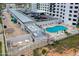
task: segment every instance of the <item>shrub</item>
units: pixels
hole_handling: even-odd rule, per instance
[[[70,33],[69,33],[65,30],[64,29],[65,34],[70,35]]]
[[[79,25],[76,25],[77,28],[79,28]]]
[[[0,24],[2,24],[2,18],[0,16]]]

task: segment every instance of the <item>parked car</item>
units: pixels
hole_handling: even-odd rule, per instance
[[[43,19],[47,19],[47,16],[43,15],[40,15],[40,18]]]
[[[40,19],[40,16],[36,16],[33,18],[37,19]]]

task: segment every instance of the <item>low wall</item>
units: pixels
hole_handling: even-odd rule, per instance
[[[11,56],[24,55],[29,56],[33,55],[33,51],[34,49],[42,47],[47,45],[47,41],[39,41],[41,42],[36,42],[23,49],[20,51],[19,50],[15,52],[9,52],[8,56],[9,55]]]
[[[12,56],[22,55],[26,55],[29,56],[33,55],[33,50],[37,48],[39,48],[45,46],[49,44],[47,41],[47,39],[43,39],[45,40],[40,40],[36,42],[35,42],[22,50],[18,52],[13,54],[12,52]],[[65,39],[72,36],[79,34],[79,33],[77,33],[75,34],[69,35],[66,37],[59,39],[60,40]],[[56,40],[50,42],[52,42],[52,43]]]
[[[23,54],[26,55],[30,56],[28,55],[33,55],[33,51],[34,49],[42,47],[48,44],[47,41],[47,39],[46,39],[39,40],[41,39],[38,40],[34,42],[31,41],[31,43],[25,46],[19,47],[21,48],[15,48],[11,49],[10,50],[11,46],[6,47],[8,48],[8,55],[12,56],[23,55]],[[22,35],[22,39],[21,37],[20,39],[21,36],[18,36],[19,38],[15,37],[17,38],[12,38],[6,40],[15,40],[13,41],[18,40],[23,39],[21,40],[25,39],[30,36],[31,37],[30,35]],[[24,52],[25,52],[25,53],[24,54]]]
[[[63,22],[60,20],[50,20],[52,21],[47,21],[37,22],[36,24],[40,26],[40,25],[45,26],[53,24],[58,24],[58,22]]]

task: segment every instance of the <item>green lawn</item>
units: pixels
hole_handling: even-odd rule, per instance
[[[0,57],[2,54],[2,42],[0,42]]]
[[[61,52],[61,53],[66,49],[71,49],[72,48],[79,49],[79,35],[74,35],[76,36],[72,36],[68,38],[58,41],[57,40],[54,44],[50,45],[47,45],[47,47],[51,48],[55,48],[57,52]]]
[[[79,35],[74,35],[76,36],[72,36],[68,38],[64,39],[63,39],[59,41],[53,42],[55,43],[50,45],[44,46],[50,49],[55,48],[56,52],[62,53],[65,49],[71,49],[72,48],[79,49]],[[41,51],[41,48],[38,49],[35,49],[34,52],[35,55],[40,53],[38,52],[39,50],[40,49]]]
[[[76,25],[77,28],[79,28],[79,25]]]

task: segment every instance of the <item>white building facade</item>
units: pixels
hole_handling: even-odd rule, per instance
[[[64,23],[68,23],[70,25],[77,25],[79,16],[79,3],[39,3],[39,6],[40,4],[39,10],[47,11],[45,12],[47,13],[45,14],[50,15],[57,18],[62,19]],[[37,2],[35,5],[34,3],[32,7],[35,9],[39,9],[37,7],[38,7]]]
[[[33,3],[32,2],[31,7],[32,10],[36,10],[37,8],[37,3]]]
[[[51,9],[53,9],[52,13],[53,17],[56,17],[61,19],[64,20],[64,23],[67,23],[71,25],[76,25],[78,20],[79,14],[78,16],[79,12],[79,3],[56,3],[52,6],[55,6]]]
[[[48,16],[50,13],[50,9],[49,11],[50,7],[50,3],[40,3],[40,8],[39,9],[47,12],[46,13]]]

